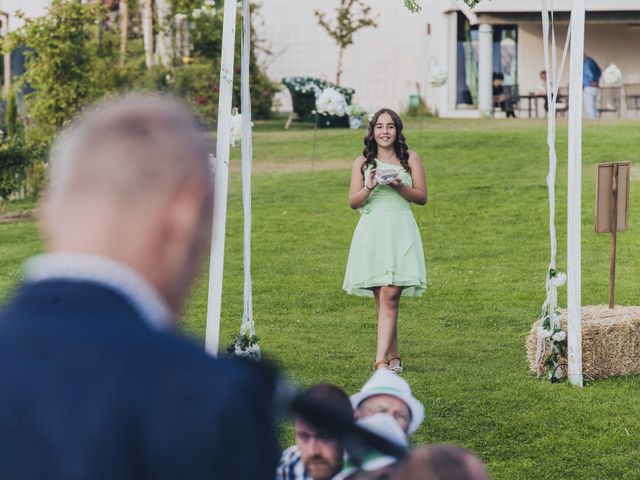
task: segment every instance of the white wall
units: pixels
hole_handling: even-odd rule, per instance
[[[355,43],[346,50],[341,85],[356,89],[355,101],[369,111],[385,106],[401,110],[406,108],[408,96],[416,91],[416,81],[424,90],[427,65],[427,51],[429,40],[427,33],[427,13],[411,14],[405,10],[401,0],[368,0],[373,12],[378,15],[378,28],[369,28],[362,30],[355,35]],[[275,56],[269,60],[267,72],[272,79],[278,81],[287,76],[306,76],[325,77],[331,81],[335,81],[338,53],[338,46],[317,23],[313,10],[318,9],[327,12],[333,18],[332,10],[338,5],[337,0],[267,0],[262,2],[261,14],[264,22],[260,29],[262,36],[268,40]],[[283,111],[290,110],[290,102],[287,94],[280,96]]]

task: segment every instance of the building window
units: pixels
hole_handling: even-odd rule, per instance
[[[478,25],[471,26],[462,12],[458,12],[457,23],[457,37],[456,102],[456,109],[477,109],[478,75]],[[517,85],[517,25],[493,25],[493,72],[504,74],[504,86]]]

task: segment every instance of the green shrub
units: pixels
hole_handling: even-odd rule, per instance
[[[48,165],[46,161],[39,158],[31,160],[26,172],[26,176],[24,184],[25,188],[25,192],[28,197],[32,199],[37,199],[44,190],[47,184],[48,176]]]
[[[20,191],[24,184],[30,159],[26,148],[23,143],[12,138],[5,138],[0,145],[0,199],[7,200],[14,194]]]
[[[201,59],[199,63],[188,64],[167,69],[159,67],[134,73],[129,83],[130,88],[167,92],[173,93],[187,100],[192,106],[204,124],[213,127],[217,121],[217,112],[219,96],[219,81],[220,69],[218,60],[205,60]],[[253,75],[251,82],[252,116],[257,119],[265,119],[270,117],[274,94],[278,90],[263,72],[258,72]],[[233,87],[233,106],[240,107],[240,79],[238,75]]]
[[[18,122],[17,105],[15,95],[12,91],[7,95],[6,100],[5,122],[6,128],[6,135],[10,137],[14,137],[18,132]]]

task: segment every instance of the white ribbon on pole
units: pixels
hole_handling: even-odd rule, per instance
[[[549,153],[549,169],[546,181],[548,189],[549,211],[550,259],[545,282],[545,287],[547,296],[542,308],[543,319],[547,311],[550,318],[549,329],[545,334],[544,328],[538,329],[535,364],[539,365],[546,339],[552,335],[560,326],[559,319],[556,314],[557,306],[557,284],[552,277],[556,270],[557,244],[555,221],[555,192],[557,157],[555,146],[556,140],[556,111],[558,91],[563,75],[570,38],[571,26],[567,31],[567,35],[559,69],[557,64],[555,31],[553,19],[553,5],[547,0],[541,0],[541,5],[545,69],[547,73],[546,84],[548,112],[547,119],[547,142]],[[548,42],[551,36],[551,46]]]
[[[251,38],[250,0],[243,0],[242,7],[243,20],[241,54],[241,108],[242,130],[241,136],[242,160],[242,191],[244,218],[244,299],[243,314],[240,335],[255,336],[255,331],[253,318],[251,270],[251,192],[252,148],[251,98],[250,93],[250,58]]]
[[[207,321],[206,327],[205,348],[207,352],[215,356],[218,352],[224,259],[224,252],[226,225],[229,161],[231,126],[232,93],[233,81],[236,13],[236,1],[226,1],[224,5],[224,13],[219,98],[216,153],[214,199],[212,239],[209,278]]]

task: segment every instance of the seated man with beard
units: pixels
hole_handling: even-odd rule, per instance
[[[298,416],[294,419],[296,444],[284,451],[276,472],[276,480],[329,480],[342,470],[344,449],[341,440],[329,432],[316,428]],[[329,384],[319,384],[311,387],[301,394],[301,398],[316,403],[322,403],[345,416],[350,418],[354,417],[350,400],[346,393],[337,386]]]

